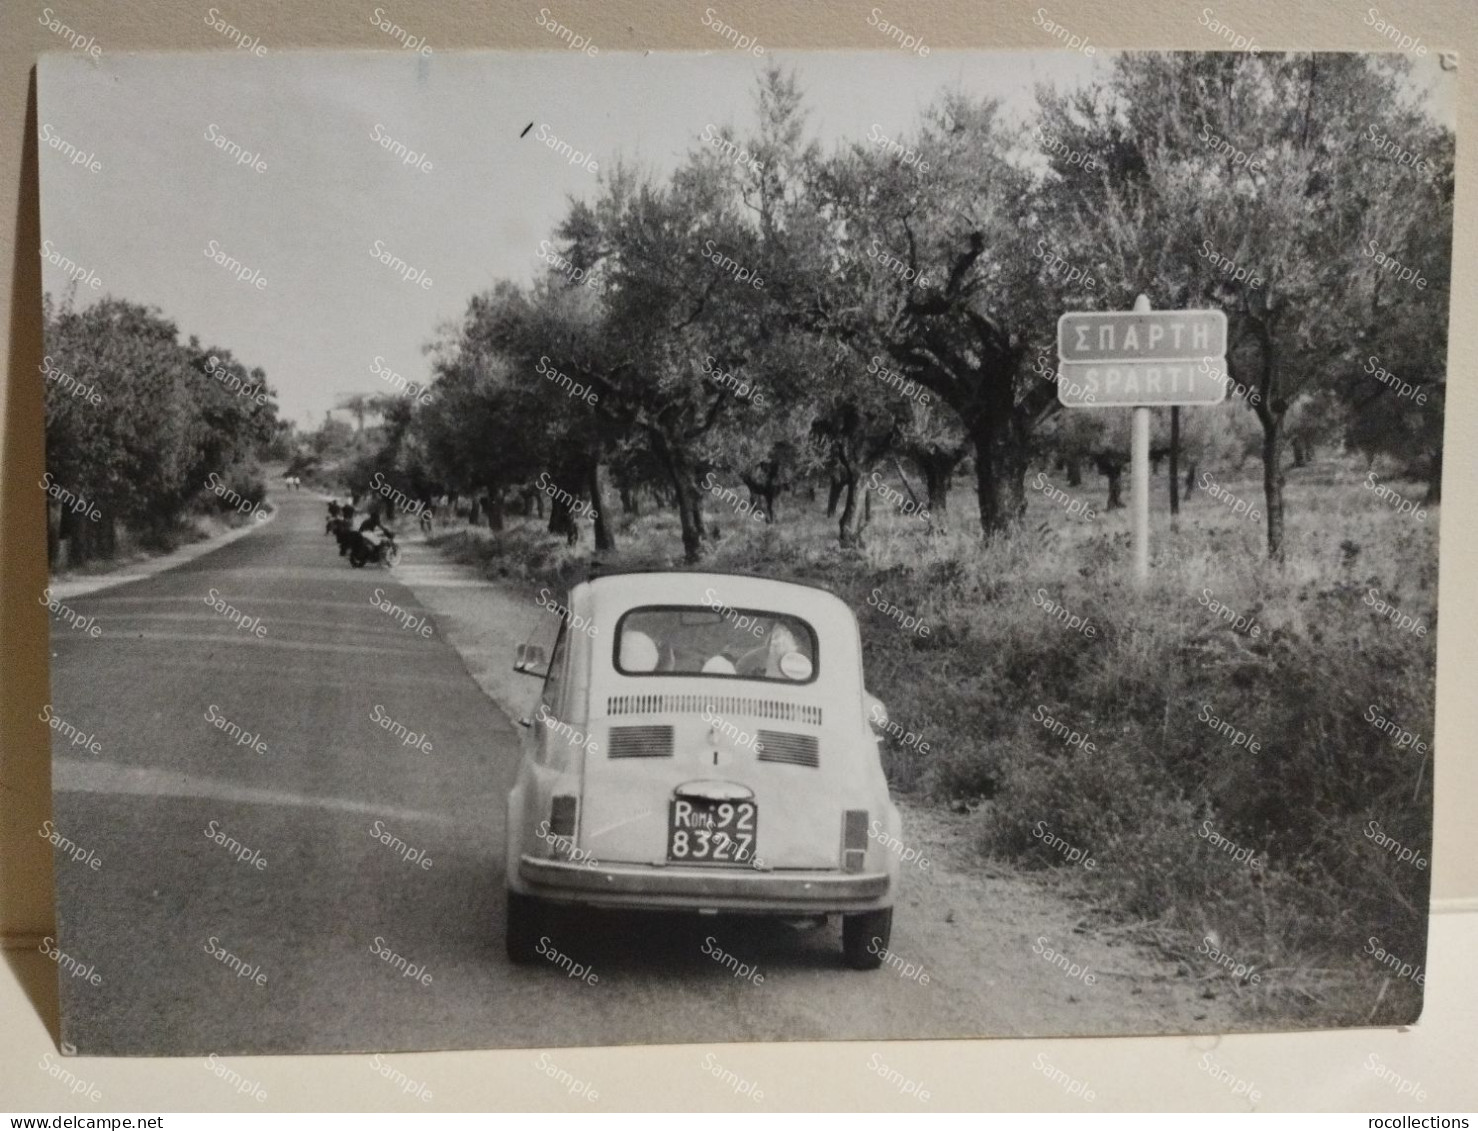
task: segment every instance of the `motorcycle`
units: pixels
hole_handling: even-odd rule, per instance
[[[335,535],[338,544],[340,557],[347,555],[357,536],[353,526],[352,520],[344,517],[330,517],[327,522],[325,533]]]
[[[393,566],[399,561],[399,551],[392,532],[383,528],[376,532],[380,537],[373,540],[366,538],[364,532],[355,532],[348,553],[350,565],[355,568],[363,568],[367,563],[372,562]]]

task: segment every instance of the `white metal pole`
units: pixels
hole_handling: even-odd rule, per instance
[[[1150,408],[1136,406],[1133,410],[1132,451],[1133,532],[1136,582],[1141,586],[1147,585],[1149,574],[1149,463]],[[1139,313],[1151,311],[1151,304],[1147,296],[1141,293],[1135,301],[1133,311]]]

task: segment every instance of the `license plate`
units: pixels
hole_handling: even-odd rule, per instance
[[[757,808],[753,801],[717,801],[695,798],[676,798],[670,804],[667,858],[671,861],[681,863],[728,864],[749,865],[754,860]]]

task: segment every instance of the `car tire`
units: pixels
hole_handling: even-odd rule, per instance
[[[891,934],[892,907],[879,910],[843,915],[843,952],[846,965],[855,970],[870,970],[879,968],[883,961],[882,952],[888,950]]]
[[[531,964],[538,956],[538,944],[545,931],[547,916],[545,907],[536,897],[523,895],[509,889],[506,894],[505,931],[505,942],[508,959],[515,965]]]

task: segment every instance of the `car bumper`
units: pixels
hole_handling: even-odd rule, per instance
[[[559,902],[639,909],[727,910],[736,912],[815,914],[874,910],[891,905],[892,885],[889,873],[849,873],[822,871],[779,872],[713,868],[709,869],[627,865],[591,865],[524,855],[520,860],[519,877],[530,895]]]

